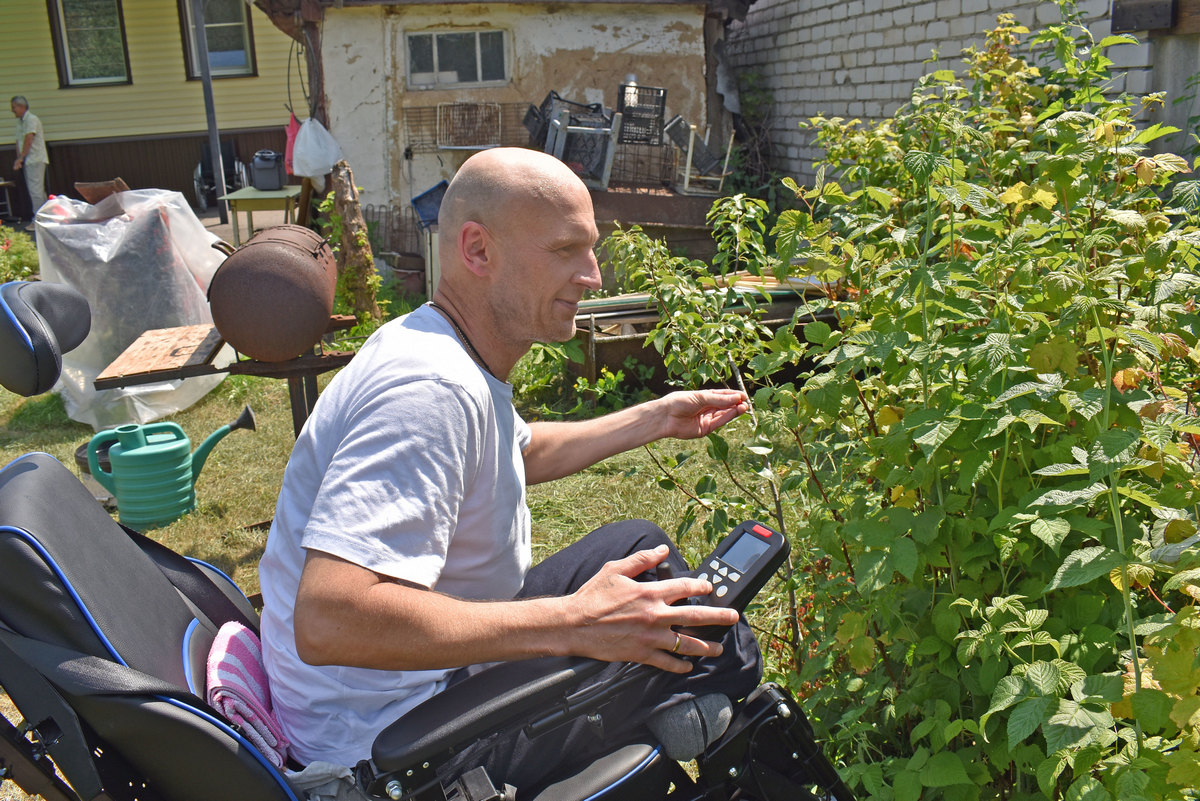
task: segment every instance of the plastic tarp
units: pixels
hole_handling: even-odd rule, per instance
[[[93,379],[145,331],[213,322],[205,294],[214,273],[226,256],[212,246],[220,239],[203,227],[180,192],[153,189],[126,191],[109,196],[96,205],[58,196],[40,208],[36,218],[40,273],[43,280],[68,284],[86,296],[92,311],[91,331],[83,344],[63,357],[62,376],[56,389],[61,393],[68,416],[99,430],[126,423],[147,423],[189,407],[222,382],[223,374],[103,390],[93,389]],[[233,352],[227,348],[217,357],[223,365],[233,360]]]

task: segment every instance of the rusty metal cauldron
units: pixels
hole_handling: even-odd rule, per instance
[[[337,266],[329,245],[315,232],[299,225],[282,225],[263,230],[229,255],[213,276],[208,295],[214,324],[223,339],[244,355],[265,362],[285,361],[310,351],[326,332],[333,304],[337,275]]]

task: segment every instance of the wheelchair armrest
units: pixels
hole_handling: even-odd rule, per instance
[[[579,657],[546,657],[540,659],[500,663],[467,678],[419,705],[382,731],[375,740],[372,749],[372,762],[379,773],[393,773],[454,752],[480,737],[498,730],[507,724],[533,712],[545,710],[560,696],[582,681],[599,673],[607,663]]]

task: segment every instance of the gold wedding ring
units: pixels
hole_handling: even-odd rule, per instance
[[[677,654],[681,644],[681,636],[677,631],[675,634],[676,638],[675,642],[673,646],[669,652],[673,654]]]

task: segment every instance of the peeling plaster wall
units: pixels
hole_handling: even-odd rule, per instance
[[[391,193],[388,170],[384,169],[395,149],[393,123],[388,108],[390,85],[390,52],[382,9],[378,7],[341,9],[329,14],[322,32],[322,55],[325,77],[330,131],[338,142],[361,190],[363,204],[385,202]]]
[[[414,195],[453,175],[471,151],[440,150],[435,153],[418,152],[406,161],[404,109],[436,107],[438,103],[470,101],[539,104],[552,88],[568,99],[616,106],[617,90],[628,74],[637,74],[639,84],[667,88],[667,118],[679,113],[692,122],[703,123],[706,117],[704,5],[550,4],[421,5],[326,9],[322,43],[331,126],[363,190],[363,203],[407,204]],[[505,86],[434,90],[406,89],[406,33],[449,29],[502,29],[508,33],[511,81]]]

